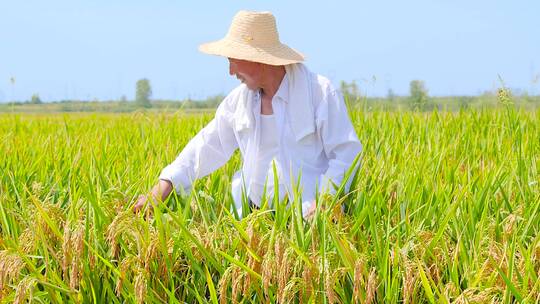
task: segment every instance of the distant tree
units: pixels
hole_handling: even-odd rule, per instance
[[[387,98],[389,101],[393,101],[395,99],[395,95],[394,91],[390,88],[389,87],[387,94]]]
[[[144,78],[139,80],[138,80],[136,84],[136,95],[135,102],[139,105],[143,107],[151,107],[150,98],[152,94],[152,91],[150,83],[148,79]]]
[[[426,108],[428,101],[428,92],[423,81],[419,80],[412,80],[410,83],[410,103],[412,108],[414,109],[423,110]]]
[[[120,102],[124,103],[127,102],[127,98],[126,95],[122,95],[120,99]]]
[[[42,102],[38,94],[33,94],[31,97],[30,103],[33,104],[41,104]]]
[[[12,103],[15,102],[14,91],[16,81],[15,77],[11,76],[13,77],[10,77],[11,91],[11,95]]]

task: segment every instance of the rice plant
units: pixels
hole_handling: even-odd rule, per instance
[[[275,202],[273,210],[264,206],[239,220],[231,209],[233,202],[229,192],[231,176],[240,166],[239,155],[210,176],[197,181],[189,195],[174,195],[154,209],[153,215],[132,213],[130,207],[138,195],[147,191],[154,184],[161,169],[174,159],[191,137],[211,119],[212,114],[163,113],[107,114],[2,114],[0,119],[0,298],[2,303],[44,302],[107,303],[511,303],[536,303],[540,301],[540,172],[540,112],[515,109],[502,90],[498,97],[508,105],[498,109],[480,109],[456,112],[396,112],[351,110],[350,115],[364,148],[359,173],[348,176],[353,179],[352,192],[319,198],[314,218],[303,220],[297,201]]]

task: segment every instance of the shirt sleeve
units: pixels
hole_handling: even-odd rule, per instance
[[[167,180],[171,182],[177,192],[189,192],[194,181],[207,175],[218,169],[228,161],[238,146],[237,141],[232,126],[232,114],[226,110],[226,100],[224,100],[217,109],[214,119],[207,124],[196,136],[191,139],[174,161],[163,169],[158,179]]]
[[[329,160],[329,166],[326,172],[319,177],[319,187],[320,193],[326,193],[335,194],[335,189],[334,184],[339,186],[342,182],[346,172],[350,169],[356,158],[362,150],[362,146],[356,134],[348,115],[346,106],[343,98],[337,90],[331,89],[326,95],[317,111],[317,124],[321,137],[324,151]],[[352,175],[347,181],[346,190],[348,190],[352,181]],[[360,165],[357,161],[355,170]]]

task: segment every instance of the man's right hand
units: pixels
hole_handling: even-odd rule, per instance
[[[133,207],[133,211],[136,213],[138,213],[141,209],[145,208],[144,207],[147,203],[148,199],[151,194],[148,194],[144,195],[140,195],[138,196],[137,201]],[[152,208],[152,206],[150,203],[149,208]]]
[[[158,184],[156,184],[148,194],[139,195],[137,201],[133,207],[133,212],[137,213],[147,205],[149,211],[151,212],[155,204],[165,200],[169,195],[172,191],[173,187],[171,182],[166,180],[159,180]]]

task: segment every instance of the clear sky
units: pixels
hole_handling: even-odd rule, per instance
[[[363,94],[370,96],[385,96],[390,88],[399,95],[408,95],[409,82],[414,79],[424,80],[430,95],[475,95],[498,87],[500,75],[508,87],[527,91],[531,94],[540,94],[540,1],[469,0],[349,1],[205,1],[155,0],[151,1],[129,0],[0,0],[0,102],[29,99],[34,92],[46,101],[68,99],[100,100],[117,99],[124,95],[129,99],[134,98],[135,82],[144,76],[150,80],[154,98],[163,99],[205,98],[217,94],[226,94],[239,83],[236,79],[228,75],[228,64],[225,58],[198,53],[198,44],[219,39],[224,36],[235,13],[242,9],[272,11],[276,17],[281,41],[306,55],[309,69],[329,77],[337,87],[341,80],[357,82]]]

